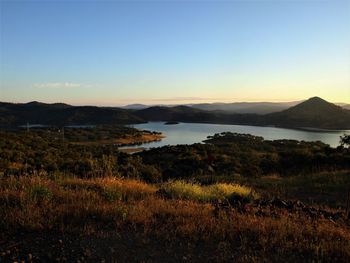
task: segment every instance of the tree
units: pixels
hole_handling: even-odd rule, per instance
[[[345,135],[341,136],[340,137],[340,142],[341,146],[346,147],[350,147],[350,135],[343,134]]]

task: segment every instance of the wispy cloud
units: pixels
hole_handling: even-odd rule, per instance
[[[33,87],[38,88],[75,88],[84,87],[88,87],[89,85],[84,84],[80,83],[66,82],[49,82],[45,83],[37,83],[33,84]]]

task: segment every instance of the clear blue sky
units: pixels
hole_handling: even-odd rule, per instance
[[[155,104],[160,103],[183,103],[211,101],[287,101],[304,99],[316,95],[334,102],[350,102],[350,0],[308,1],[290,1],[144,1],[6,1],[0,0],[1,15],[0,78],[0,101],[25,102],[33,100],[79,104],[116,105],[135,103]]]

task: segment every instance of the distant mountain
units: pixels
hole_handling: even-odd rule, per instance
[[[24,104],[0,103],[0,126],[6,126],[23,125],[27,123],[34,124],[59,125],[100,124],[125,124],[140,123],[150,121],[164,121],[206,123],[231,124],[265,126],[272,126],[294,128],[342,129],[350,129],[350,111],[317,97],[314,97],[287,109],[277,112],[265,114],[239,113],[232,113],[218,108],[210,111],[187,106],[174,106],[170,107],[162,106],[156,106],[139,109],[124,109],[108,107],[80,106],[73,106],[61,103],[49,104],[37,102],[32,102]],[[257,107],[262,105],[254,105]]]
[[[196,109],[207,111],[219,111],[233,113],[247,113],[260,114],[264,114],[281,111],[300,103],[300,101],[295,101],[291,102],[241,102],[225,103],[221,102],[213,103],[186,104],[182,105],[183,104],[175,105],[156,105],[134,104],[127,105],[120,107],[124,109],[140,110],[145,109],[151,107],[158,107],[156,106],[164,107],[168,107],[185,106],[190,107]]]
[[[345,109],[350,110],[350,104],[342,103],[337,103],[338,106],[340,106]]]
[[[49,107],[59,109],[68,108],[73,106],[68,104],[62,103],[55,103],[49,104],[36,101],[32,101],[25,104],[23,104],[23,106],[28,107]],[[18,104],[12,104],[15,105],[20,105]]]
[[[186,106],[176,106],[172,107],[158,106],[154,106],[148,108],[137,111],[135,113],[137,116],[148,121],[180,121],[184,122],[187,121],[204,120],[213,114],[204,111]]]
[[[344,109],[336,105],[317,97],[313,97],[301,103],[282,111],[263,115],[255,114],[233,114],[226,111],[219,110],[213,111],[204,110],[186,106],[166,107],[152,107],[134,112],[139,117],[148,121],[174,121],[191,122],[214,123],[267,126],[273,126],[295,128],[307,128],[330,129],[350,129],[350,111]]]
[[[27,123],[33,124],[56,125],[103,124],[123,124],[138,123],[145,122],[127,110],[115,108],[108,108],[89,106],[73,106],[61,103],[48,104],[37,102],[37,101],[24,104],[0,103],[0,126],[6,126],[23,125]]]
[[[128,104],[130,105],[123,106],[120,108],[126,109],[130,109],[137,110],[144,109],[150,107],[150,106],[142,104]]]
[[[214,103],[185,104],[173,105],[158,105],[132,104],[120,107],[124,109],[140,110],[152,107],[168,107],[185,106],[205,111],[220,112],[232,113],[251,114],[257,114],[262,115],[282,111],[294,106],[304,101],[293,101],[289,102],[242,102],[224,103],[220,102]],[[342,103],[335,103],[343,108],[350,110],[350,104]]]
[[[327,129],[350,129],[350,111],[346,110],[341,107],[334,104],[328,102],[318,97],[313,97],[295,106],[283,111],[275,113],[268,114],[264,116],[262,120],[262,124],[274,125],[278,126],[289,127],[309,127]]]
[[[206,123],[227,124],[238,124],[245,125],[256,124],[258,119],[259,119],[259,115],[253,114],[231,114],[227,112],[221,111],[206,111],[194,108],[187,106],[175,106],[173,107],[157,106],[152,107],[137,111],[134,114],[143,119],[149,121],[163,121],[167,122],[171,121],[180,122]]]
[[[185,106],[206,111],[212,111],[234,113],[245,113],[260,114],[264,114],[281,111],[286,109],[301,102],[300,101],[296,102],[283,102],[279,103],[269,102],[245,102],[223,103],[220,102],[216,103],[203,103],[197,104],[161,105],[155,105],[133,104],[127,105],[120,108],[138,110],[145,109],[151,107],[158,107],[156,106],[164,107],[168,107]]]
[[[209,111],[224,111],[232,113],[243,113],[262,114],[266,114],[274,112],[278,112],[286,109],[299,103],[300,101],[298,102],[275,103],[269,102],[246,102],[224,103],[211,103],[193,104],[188,106],[199,109]]]

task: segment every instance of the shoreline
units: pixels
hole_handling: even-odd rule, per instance
[[[166,136],[159,132],[157,132],[141,131],[141,134],[133,135],[126,135],[126,136],[122,138],[103,140],[94,141],[76,142],[71,142],[69,143],[80,145],[84,145],[105,144],[112,144],[118,147],[134,146],[161,140]]]

